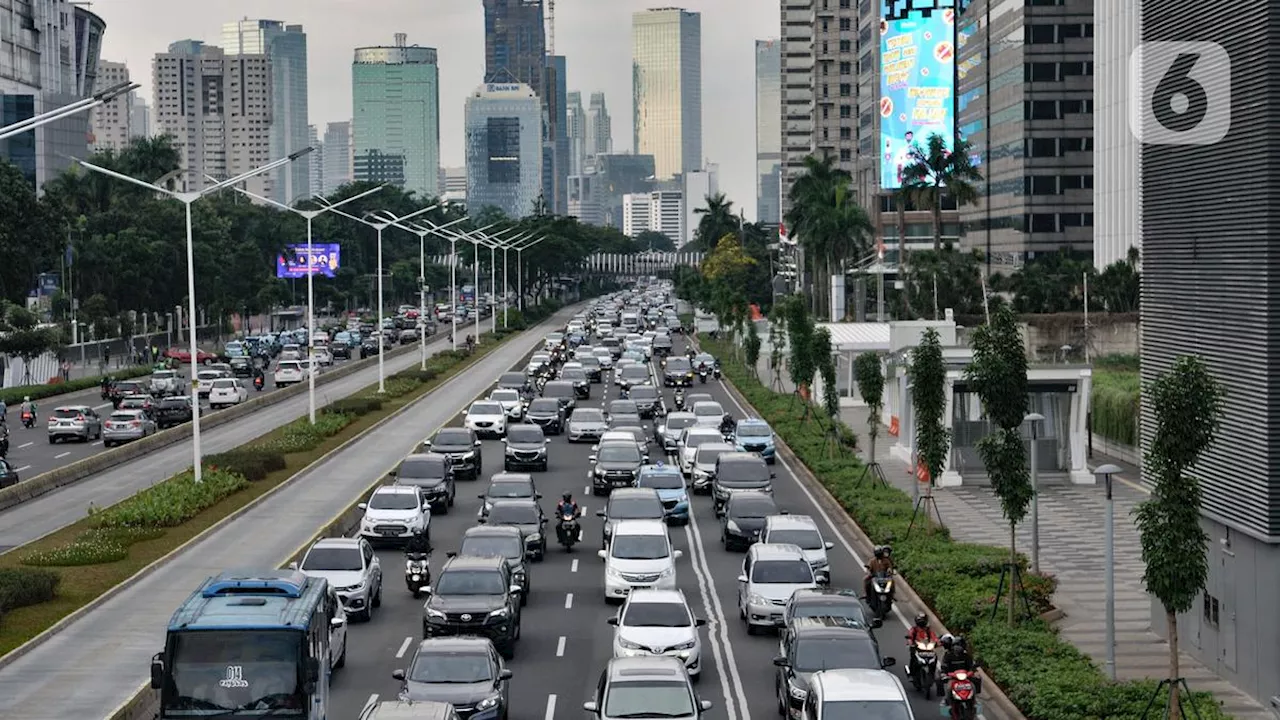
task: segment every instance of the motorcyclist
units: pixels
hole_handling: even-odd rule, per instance
[[[915,615],[914,622],[906,636],[909,657],[908,674],[911,675],[916,669],[916,658],[914,650],[918,643],[938,643],[939,639],[929,626],[928,616],[923,613]]]
[[[24,415],[29,413],[35,418],[37,411],[37,404],[31,400],[30,396],[24,396],[24,399],[20,407],[20,414]]]
[[[414,560],[414,556],[422,556],[429,555],[433,549],[428,536],[426,532],[420,531],[414,533],[410,538],[406,544],[404,550],[406,556]]]
[[[558,523],[557,528],[558,532],[564,532],[561,528],[565,516],[570,516],[575,520],[581,517],[581,506],[574,500],[571,492],[565,492],[556,507],[556,515]],[[577,540],[581,540],[582,527],[579,524]]]
[[[696,356],[696,352],[692,346],[687,348],[685,355],[691,363]]]
[[[973,673],[976,668],[964,638],[945,633],[940,641],[945,651],[939,665],[939,677],[937,683],[938,694],[943,696],[945,703],[950,704],[950,693],[944,693],[943,688],[947,676],[951,673],[962,670]],[[975,674],[970,678],[974,684],[975,693],[981,693],[981,679]]]
[[[880,546],[875,548],[873,558],[867,566],[868,573],[864,580],[864,591],[866,596],[870,596],[872,591],[872,579],[876,576],[882,573],[888,574],[892,573],[894,569],[893,562],[890,556],[891,550],[886,546]]]
[[[7,406],[6,402],[2,399],[0,399],[0,424],[4,423],[7,419]]]
[[[725,412],[720,425],[720,430],[723,435],[732,435],[736,430],[736,420],[729,414]]]
[[[677,387],[674,397],[674,403],[677,410],[683,411],[685,408],[685,395],[683,389]]]

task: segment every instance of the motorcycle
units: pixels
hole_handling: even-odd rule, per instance
[[[975,720],[977,716],[976,697],[978,693],[978,679],[973,673],[967,670],[958,670],[946,675],[947,686],[946,690],[949,702],[951,720]]]
[[[908,667],[911,682],[917,691],[923,691],[927,700],[934,691],[937,678],[937,667],[936,642],[929,640],[917,640],[911,649],[911,660]]]
[[[25,428],[30,429],[34,427],[36,423],[36,414],[32,411],[25,411],[21,413],[21,422]]]
[[[674,396],[674,404],[677,411],[685,411],[685,396],[683,390],[677,389]]]
[[[263,390],[264,386],[264,376],[258,375],[254,377],[253,384],[255,390],[259,391]]]
[[[9,432],[6,424],[0,423],[0,458],[6,457],[10,446]]]
[[[722,375],[722,371],[719,365],[716,365],[713,369],[713,374],[715,379],[720,380]]]
[[[871,581],[871,593],[867,600],[875,618],[883,621],[891,612],[894,599],[894,581],[891,574],[882,572],[873,577]]]
[[[704,385],[707,381],[708,375],[708,371],[705,366],[701,366],[698,370],[699,381]]]
[[[566,552],[571,552],[574,544],[581,540],[581,529],[577,518],[572,513],[566,513],[561,515],[559,523],[557,525],[557,534],[560,544],[565,548]]]
[[[427,553],[406,553],[406,559],[405,578],[407,587],[415,599],[421,598],[421,588],[430,584],[430,572]]]

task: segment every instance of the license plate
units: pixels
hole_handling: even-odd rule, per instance
[[[630,589],[634,591],[639,590],[647,590],[652,589],[653,586],[649,585],[633,585]]]
[[[387,529],[378,529],[379,534],[389,536],[398,534],[398,531]]]

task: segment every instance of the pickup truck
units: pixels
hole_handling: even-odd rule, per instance
[[[156,397],[163,397],[183,394],[185,390],[184,384],[185,380],[180,374],[172,370],[155,371],[150,378],[150,393]]]
[[[158,430],[162,430],[189,422],[193,419],[193,414],[189,396],[176,396],[162,399],[154,406],[152,410]]]

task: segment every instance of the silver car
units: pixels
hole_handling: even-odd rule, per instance
[[[103,424],[101,418],[92,407],[81,405],[75,406],[64,406],[56,408],[51,415],[48,422],[48,440],[51,445],[59,440],[75,439],[84,442],[94,439],[101,439],[103,432]]]
[[[671,720],[695,720],[714,707],[710,701],[699,699],[693,690],[690,678],[681,659],[674,656],[658,655],[650,656],[613,658],[609,661],[598,683],[593,700],[585,703],[582,709],[602,720],[618,718],[659,717]]]
[[[608,424],[602,411],[596,408],[582,408],[570,416],[568,423],[568,442],[580,442],[589,440],[596,441],[608,430]]]
[[[102,437],[105,448],[144,438],[157,432],[156,423],[142,410],[117,410],[111,414],[105,423],[102,432]]]

